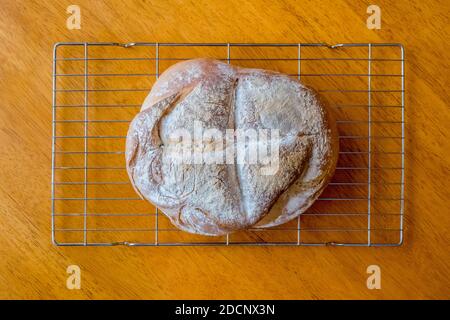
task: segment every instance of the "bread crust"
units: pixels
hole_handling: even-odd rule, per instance
[[[324,189],[334,173],[338,155],[338,142],[336,126],[326,104],[315,91],[286,75],[266,70],[238,68],[212,59],[194,59],[175,64],[162,74],[145,100],[140,112],[130,124],[126,142],[126,161],[127,171],[133,186],[139,195],[159,207],[178,228],[188,232],[209,235],[220,235],[251,227],[265,228],[282,224],[296,217],[310,207]],[[167,148],[175,143],[170,134],[180,128],[195,136],[195,122],[206,128],[213,128],[225,136],[229,130],[242,130],[251,129],[263,131],[277,130],[279,134],[279,154],[278,169],[269,175],[261,173],[267,166],[261,163],[176,163]],[[250,151],[252,144],[238,145],[245,152]]]

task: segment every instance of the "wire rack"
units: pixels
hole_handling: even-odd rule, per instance
[[[399,246],[403,241],[404,189],[404,50],[401,44],[376,44],[366,43],[329,45],[320,43],[278,44],[219,43],[58,43],[54,45],[53,66],[52,185],[51,203],[52,237],[53,244],[67,246],[104,246],[119,245],[138,246],[211,245],[268,245]],[[294,221],[269,229],[251,229],[219,237],[192,235],[178,230],[153,206],[136,195],[127,177],[124,158],[125,139],[129,123],[138,112],[143,101],[160,73],[174,63],[197,57],[210,57],[245,67],[270,69],[286,73],[319,91],[330,103],[337,118],[340,146],[338,165],[332,181],[311,208]]]

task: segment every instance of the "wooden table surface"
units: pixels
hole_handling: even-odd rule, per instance
[[[450,172],[449,95],[449,3],[444,1],[376,1],[382,12],[381,30],[370,30],[366,27],[367,1],[38,1],[21,1],[3,0],[0,9],[0,95],[2,103],[0,110],[0,170],[1,174],[0,199],[0,298],[87,298],[91,299],[136,298],[163,299],[186,298],[224,298],[236,299],[253,298],[286,299],[363,298],[374,299],[397,298],[450,298],[450,233],[449,176]],[[400,248],[299,247],[55,247],[51,242],[50,207],[51,151],[52,47],[58,41],[239,42],[344,42],[401,42],[406,48],[406,76],[405,242]],[[81,30],[66,29],[66,7],[77,3],[81,8]],[[81,290],[66,289],[67,265],[79,265],[82,272]],[[368,290],[366,267],[375,264],[381,267],[382,290]]]

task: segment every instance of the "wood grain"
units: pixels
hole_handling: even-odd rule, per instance
[[[448,87],[449,59],[447,44],[449,37],[448,19],[450,7],[448,3],[436,1],[378,1],[382,14],[382,30],[368,30],[365,25],[368,1],[75,1],[52,1],[2,1],[0,8],[0,37],[2,45],[0,56],[0,138],[2,149],[0,153],[1,178],[0,197],[0,298],[91,298],[139,298],[162,299],[187,298],[255,298],[290,299],[361,298],[375,299],[396,298],[450,298],[450,214],[448,177],[450,172]],[[112,248],[54,247],[50,240],[51,114],[51,61],[53,44],[59,41],[102,41],[125,42],[135,41],[186,42],[402,42],[406,49],[406,199],[405,244],[397,248],[318,248],[266,247]],[[82,11],[82,30],[67,30],[66,25],[66,7],[71,4],[79,4]],[[82,272],[82,290],[66,290],[66,267],[71,264],[80,265]],[[366,286],[366,267],[377,263],[382,269],[382,290],[368,290]]]

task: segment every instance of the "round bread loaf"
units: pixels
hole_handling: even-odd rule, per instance
[[[126,142],[126,166],[132,184],[138,194],[154,204],[179,228],[188,232],[209,235],[220,235],[251,227],[271,227],[287,222],[302,213],[318,198],[333,174],[338,156],[338,140],[335,124],[316,92],[286,75],[266,70],[240,68],[210,59],[196,59],[175,64],[164,72],[156,82],[144,102],[140,112],[130,124]]]

